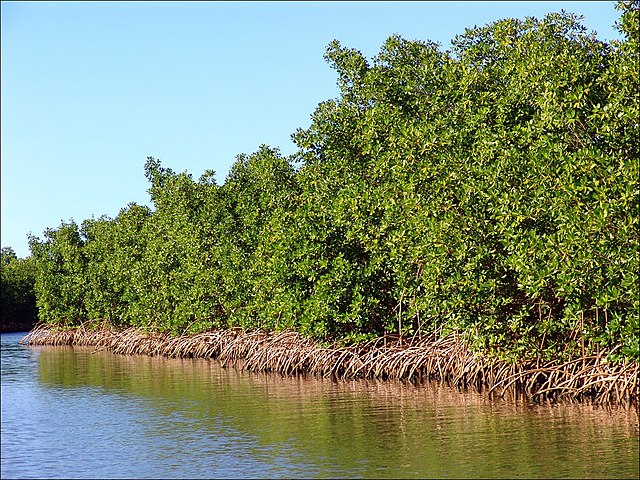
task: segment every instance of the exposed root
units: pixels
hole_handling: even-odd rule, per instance
[[[345,347],[335,345],[324,347],[296,332],[289,331],[274,333],[236,329],[217,330],[194,335],[173,337],[166,334],[144,332],[133,328],[117,330],[105,323],[90,328],[80,327],[63,330],[44,325],[35,327],[20,343],[31,345],[70,345],[89,346],[123,355],[137,354],[154,356],[211,358],[220,360],[223,366],[241,364],[244,369],[255,372],[276,372],[286,375],[308,374],[349,379],[358,378],[415,381],[423,379],[440,381],[459,388],[475,387],[479,392],[485,389],[489,395],[522,394],[535,401],[555,401],[564,400],[608,404],[638,405],[639,376],[640,368],[638,362],[623,361],[614,364],[608,360],[612,351],[574,359],[560,364],[541,365],[539,360],[518,364],[474,354],[467,348],[456,334],[443,337],[432,336],[407,340],[381,338],[366,343]]]

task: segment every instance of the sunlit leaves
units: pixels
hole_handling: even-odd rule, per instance
[[[311,126],[292,135],[299,150],[289,159],[265,145],[252,155],[239,155],[223,185],[218,186],[209,170],[196,183],[188,173],[177,174],[150,157],[145,165],[154,212],[131,204],[117,218],[86,221],[80,232],[73,222],[47,232],[45,241],[32,240],[32,249],[39,265],[38,302],[44,320],[75,322],[99,316],[120,324],[187,333],[214,327],[293,328],[322,340],[361,339],[390,332],[405,335],[462,331],[474,347],[503,356],[558,358],[576,353],[585,339],[586,350],[619,345],[626,356],[637,356],[639,188],[639,83],[637,49],[638,2],[622,2],[621,30],[626,39],[606,44],[587,32],[578,17],[563,12],[540,19],[507,19],[466,30],[446,52],[436,44],[391,36],[371,62],[356,50],[331,42],[324,56],[338,74],[340,97],[321,103],[311,116]]]

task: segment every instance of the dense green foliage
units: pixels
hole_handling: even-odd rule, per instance
[[[33,257],[18,258],[13,249],[9,247],[3,247],[0,253],[0,331],[16,331],[30,329],[37,321],[36,299],[34,289],[36,274],[36,267]]]
[[[600,348],[617,348],[624,356],[637,358],[639,314],[638,281],[639,137],[638,2],[621,2],[619,28],[624,40],[606,43],[587,33],[577,17],[566,13],[550,14],[543,19],[505,19],[458,35],[447,52],[433,43],[390,37],[372,61],[334,41],[327,47],[326,60],[337,70],[340,96],[320,104],[312,116],[311,126],[292,135],[299,151],[289,159],[266,145],[250,156],[240,155],[222,186],[207,171],[197,182],[187,173],[177,174],[150,157],[145,168],[154,210],[130,203],[117,217],[66,223],[45,233],[45,240],[31,237],[31,248],[38,265],[38,304],[42,321],[74,325],[87,319],[108,318],[112,323],[181,333],[236,326],[274,330],[292,328],[318,339],[352,341],[386,333],[463,332],[475,348],[502,356],[555,358]]]

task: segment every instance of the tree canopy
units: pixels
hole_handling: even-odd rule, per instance
[[[10,247],[2,247],[0,254],[0,332],[29,330],[34,326],[37,320],[37,313],[34,289],[36,270],[34,260],[31,256],[25,259],[18,258],[14,250]]]
[[[639,129],[638,2],[619,2],[621,40],[606,43],[587,31],[577,16],[563,12],[536,18],[500,20],[459,34],[446,52],[433,43],[391,36],[372,60],[334,40],[324,56],[337,73],[340,96],[317,105],[310,127],[293,133],[298,152],[287,158],[266,145],[251,155],[239,155],[223,185],[217,185],[210,170],[196,182],[189,173],[176,173],[149,157],[145,167],[153,209],[130,203],[115,217],[64,223],[29,242],[37,269],[36,293],[41,320],[65,326],[103,317],[116,325],[183,333],[231,327],[272,330],[293,329],[319,340],[358,341],[391,332],[407,336],[458,331],[476,348],[499,356],[560,358],[580,351],[607,348],[625,357],[638,358],[639,299],[638,294]]]

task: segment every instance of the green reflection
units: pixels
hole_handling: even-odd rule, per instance
[[[315,476],[404,477],[440,477],[615,478],[638,478],[638,429],[636,412],[621,411],[609,413],[586,406],[534,406],[512,402],[498,403],[472,392],[461,393],[433,385],[414,386],[391,382],[345,381],[251,373],[232,368],[224,369],[215,361],[138,356],[120,356],[78,347],[41,347],[39,357],[40,381],[50,387],[98,387],[108,392],[144,398],[157,414],[154,425],[166,423],[156,434],[172,435],[178,429],[202,428],[217,431],[222,423],[253,437],[270,451],[292,447],[302,454],[305,462],[317,466]],[[171,422],[176,414],[191,418],[192,422]]]

